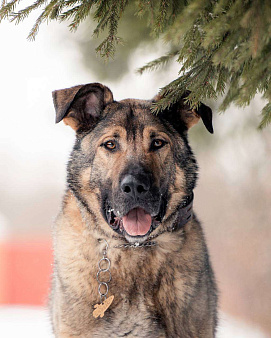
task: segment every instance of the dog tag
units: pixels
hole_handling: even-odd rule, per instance
[[[114,295],[112,295],[101,303],[102,304],[97,304],[94,306],[95,310],[93,311],[93,315],[96,319],[97,318],[100,316],[100,318],[104,317],[104,314],[105,312],[109,307],[112,303],[114,298]]]

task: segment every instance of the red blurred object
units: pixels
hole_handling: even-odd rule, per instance
[[[43,240],[27,241],[26,240],[16,241],[8,241],[4,243],[0,243],[0,304],[15,304],[38,305],[46,305],[48,298],[52,269],[52,262],[53,262],[51,241],[48,239]]]

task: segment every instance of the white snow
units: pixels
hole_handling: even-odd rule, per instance
[[[30,307],[14,306],[10,307],[0,306],[0,336],[4,338],[45,338],[50,338],[54,337],[52,333],[49,319],[49,315],[47,310],[39,307]]]
[[[48,311],[44,308],[39,307],[3,306],[0,309],[0,336],[4,338],[48,338],[52,338],[54,337],[51,330]],[[269,338],[261,330],[243,322],[235,319],[228,315],[222,313],[220,316],[220,322],[216,338]]]
[[[268,338],[268,336],[258,328],[243,322],[223,313],[220,313],[220,316],[218,329],[216,338]]]

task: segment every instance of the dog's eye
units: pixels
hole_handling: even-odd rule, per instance
[[[102,145],[107,149],[110,150],[114,150],[116,147],[116,142],[112,140],[110,140],[106,142]]]
[[[164,140],[158,139],[154,139],[151,144],[151,149],[154,150],[162,148],[166,143]]]

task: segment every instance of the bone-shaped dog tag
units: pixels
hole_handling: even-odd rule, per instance
[[[111,296],[103,301],[101,304],[97,304],[94,306],[95,310],[93,311],[93,315],[96,319],[97,318],[100,316],[100,318],[104,317],[104,314],[105,312],[109,307],[112,303],[114,298],[114,295]]]

